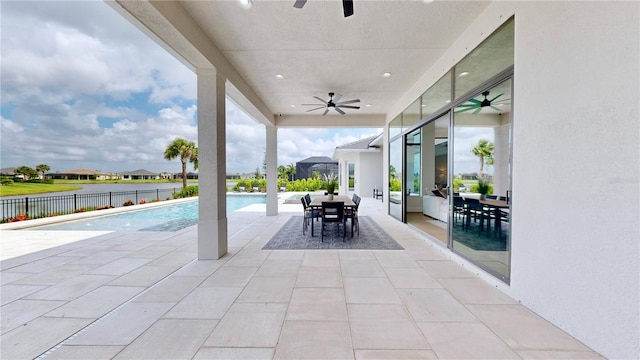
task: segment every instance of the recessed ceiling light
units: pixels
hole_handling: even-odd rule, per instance
[[[388,72],[386,72],[381,75],[386,78],[387,78],[391,76],[392,74]]]
[[[241,8],[246,9],[251,9],[253,5],[253,0],[238,0],[238,3]]]
[[[284,76],[280,74],[276,74],[275,77],[279,79],[283,79],[284,77]]]
[[[364,105],[367,107],[371,107],[373,105],[369,104]]]
[[[462,72],[458,75],[461,77],[463,77],[469,75],[469,72],[465,71],[463,72]]]
[[[422,0],[422,2],[426,4],[434,2],[434,0]]]
[[[445,103],[449,103],[452,101],[450,100],[446,100]]]
[[[297,105],[291,104],[290,107],[295,108],[296,106]]]

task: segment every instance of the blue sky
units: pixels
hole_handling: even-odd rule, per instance
[[[179,172],[179,160],[168,161],[163,158],[164,149],[173,138],[180,137],[197,141],[196,75],[102,1],[4,1],[0,3],[1,77],[0,167],[35,166],[42,163],[49,165],[53,172],[83,168],[113,172],[129,171],[143,168],[155,172]],[[379,133],[381,129],[281,129],[278,133],[278,164],[290,164],[310,156],[331,156],[336,146]],[[265,129],[227,100],[227,172],[253,172],[262,163],[265,149]]]

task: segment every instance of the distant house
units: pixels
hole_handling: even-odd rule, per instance
[[[331,158],[324,156],[313,156],[306,159],[300,161],[296,163],[296,179],[304,179],[313,177],[313,174],[316,170],[320,175],[321,177],[326,174],[332,174],[336,176],[338,175],[338,162],[331,159]]]
[[[336,147],[333,154],[333,160],[337,161],[339,169],[339,194],[351,194],[356,193],[362,197],[369,197],[373,196],[373,189],[382,190],[383,180],[383,168],[382,135],[376,135]]]
[[[120,179],[125,180],[157,180],[161,178],[160,174],[156,173],[143,169],[138,169],[138,170],[123,172],[119,173]]]
[[[186,178],[189,180],[198,179],[198,173],[192,172],[188,172]],[[182,173],[174,173],[173,178],[176,179],[182,179]]]
[[[68,170],[70,171],[61,172],[49,173],[44,176],[49,179],[68,180],[115,180],[119,179],[118,174],[114,173],[106,173],[99,170],[80,169]]]
[[[10,167],[8,168],[1,168],[0,171],[0,176],[14,176],[15,174],[14,170],[16,169],[14,167]]]

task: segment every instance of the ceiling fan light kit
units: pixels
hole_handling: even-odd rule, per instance
[[[348,105],[360,102],[360,99],[355,99],[351,100],[341,101],[342,95],[340,94],[336,94],[333,92],[328,92],[329,98],[328,102],[317,96],[312,96],[323,104],[301,104],[304,106],[316,106],[315,108],[305,111],[308,112],[324,109],[323,116],[327,114],[331,108],[333,109],[341,115],[346,115],[345,111],[342,109],[360,109],[360,106]]]

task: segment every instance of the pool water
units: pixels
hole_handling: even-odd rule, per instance
[[[114,215],[98,217],[46,226],[30,228],[32,230],[72,230],[95,231],[177,231],[196,224],[198,220],[198,200],[171,205],[152,208],[152,209],[133,211]],[[244,195],[232,195],[227,197],[227,212],[229,213],[252,204],[261,203],[266,203],[266,196]]]

